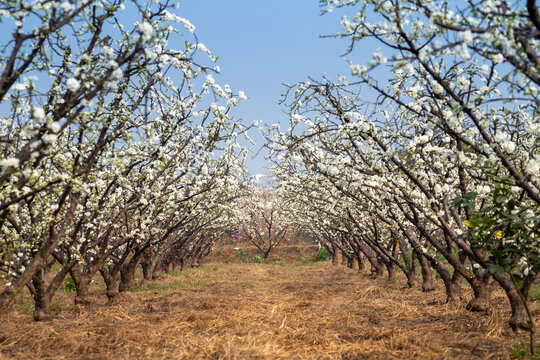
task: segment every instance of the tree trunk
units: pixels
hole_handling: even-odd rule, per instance
[[[340,253],[336,245],[334,244],[332,244],[332,263],[335,267],[336,266],[340,263],[339,254]]]
[[[443,281],[444,283],[447,296],[446,302],[449,303],[457,303],[462,300],[462,296],[461,285],[450,280],[450,281],[446,280],[443,276]]]
[[[380,261],[379,263],[379,259],[374,256],[373,253],[369,253],[368,251],[364,251],[364,254],[368,260],[370,264],[370,275],[376,278],[383,274],[384,272],[384,266]]]
[[[356,255],[351,257],[352,264],[351,265],[351,269],[356,270],[358,271],[359,269],[359,263]]]
[[[89,296],[89,285],[92,279],[86,276],[81,276],[81,281],[77,284],[76,282],[76,288],[77,294],[74,300],[76,306],[77,305],[81,305],[85,306],[90,304],[91,302]]]
[[[435,256],[428,254],[421,254],[424,256],[430,256],[426,259],[428,259],[433,269],[437,271],[443,281],[445,288],[447,296],[446,303],[455,303],[461,300],[461,286],[452,280],[453,278],[448,270],[444,264]]]
[[[394,261],[389,260],[385,262],[385,265],[387,269],[388,277],[388,281],[394,281],[396,277],[396,273]]]
[[[408,250],[409,250],[408,246],[406,245],[405,241],[401,240],[398,242],[399,248],[401,252],[401,256],[405,265],[404,268],[404,272],[407,278],[407,287],[411,288],[415,287],[417,283],[416,268],[416,262],[414,252],[410,252],[412,256],[409,256]]]
[[[50,320],[50,297],[48,296],[43,278],[43,269],[39,269],[34,275],[31,282],[34,290],[33,293],[35,307],[34,308],[34,320],[39,321]]]
[[[161,277],[165,274],[167,273],[168,265],[168,263],[166,262],[162,262],[160,263],[155,265],[152,272],[152,279],[157,279]]]
[[[355,261],[356,263],[354,256],[352,256],[352,254],[348,257],[347,261],[348,259],[347,263],[347,267],[351,269],[355,269]]]
[[[492,274],[494,278],[505,291],[510,303],[511,309],[511,316],[509,320],[509,324],[514,332],[516,332],[520,329],[530,331],[532,327],[530,320],[528,316],[527,311],[521,299],[517,289],[513,283],[511,279],[509,279],[507,275],[500,276],[496,274]],[[524,296],[524,300],[528,300],[528,296]]]
[[[456,298],[454,299],[449,299],[449,302],[452,302],[453,300],[461,300],[462,298],[462,288],[461,283],[463,279],[464,278],[462,274],[454,268],[454,271],[452,275],[452,279],[451,280],[452,284],[451,286],[453,290],[452,291],[456,294],[451,296],[456,296]],[[467,259],[467,257],[463,251],[460,251],[458,256],[460,264],[464,264]]]
[[[160,271],[158,268],[164,268],[158,264],[162,264],[165,255],[155,251],[151,251],[150,254],[144,256],[141,262],[142,269],[143,273],[143,277],[145,281],[149,281],[159,276],[160,275],[155,273]]]
[[[117,273],[113,271],[112,275],[111,273],[106,267],[102,267],[99,271],[103,278],[106,286],[106,294],[109,301],[115,298],[119,293],[119,284],[116,280],[116,277]]]
[[[141,263],[142,270],[143,274],[143,277],[145,281],[149,281],[153,279],[152,278],[154,268],[152,265],[152,263],[151,258],[147,258],[145,257]]]
[[[396,277],[396,262],[400,262],[399,255],[399,249],[398,244],[399,243],[395,242],[392,244],[391,253],[391,258],[387,258],[387,263],[386,265],[388,273],[388,280],[390,281],[394,281]],[[407,273],[407,271],[404,272]]]
[[[136,284],[135,277],[135,271],[139,261],[132,259],[129,263],[124,265],[120,272],[121,278],[119,286],[119,291],[122,292],[128,291],[132,291]]]
[[[414,267],[413,269],[408,269],[405,273],[405,274],[407,278],[407,286],[410,288],[412,288],[416,286],[417,282],[417,278]]]
[[[371,275],[375,278],[377,278],[380,276],[384,273],[384,268],[383,264],[382,264],[377,261],[373,262],[370,262],[371,266],[370,273],[371,271]]]
[[[475,285],[473,286],[474,298],[467,304],[466,309],[470,311],[485,312],[489,312],[491,309],[491,296],[493,288],[490,284],[490,274],[485,274],[481,280],[475,282]]]
[[[365,262],[363,256],[364,255],[360,252],[357,252],[355,255],[356,261],[357,259],[358,268],[358,272],[363,272],[365,268]]]
[[[341,251],[341,265],[343,266],[347,266],[348,264],[348,259],[349,257],[347,253],[343,251]]]
[[[178,264],[178,262],[173,260],[174,261],[171,261],[172,272],[175,273],[177,272]]]
[[[76,305],[81,305],[85,306],[90,304],[90,300],[88,294],[89,284],[91,280],[91,277],[86,275],[79,271],[78,267],[73,267],[70,273],[75,285],[77,294],[74,300]]]
[[[429,264],[427,259],[421,254],[415,252],[416,256],[420,262],[422,278],[422,292],[429,292],[435,290],[435,281],[432,269]]]

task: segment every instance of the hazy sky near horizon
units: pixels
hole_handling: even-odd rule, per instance
[[[247,124],[259,119],[268,124],[280,123],[283,130],[288,128],[288,117],[283,106],[278,105],[280,97],[284,90],[282,83],[293,84],[297,82],[307,80],[308,76],[319,79],[324,75],[334,81],[338,74],[349,74],[349,67],[341,55],[345,53],[348,43],[345,39],[319,37],[339,32],[341,14],[333,13],[321,16],[321,8],[317,0],[280,0],[266,1],[244,0],[225,1],[221,0],[181,0],[177,14],[190,20],[195,26],[198,40],[217,56],[221,74],[214,77],[220,85],[229,84],[235,93],[243,89],[250,101],[240,103],[233,114]],[[256,157],[247,161],[246,166],[252,175],[268,173],[265,169],[267,152],[264,148]],[[263,139],[254,131],[252,135],[258,144],[254,151],[258,151],[263,144]],[[375,49],[370,49],[364,53],[368,60]],[[358,62],[359,51],[355,50],[354,60]]]

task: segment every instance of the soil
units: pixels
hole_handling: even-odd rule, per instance
[[[513,334],[507,324],[510,310],[503,292],[496,290],[494,294],[494,310],[489,314],[465,311],[466,299],[463,304],[451,305],[444,304],[445,294],[441,285],[434,292],[424,293],[419,289],[405,289],[406,278],[398,273],[398,281],[390,283],[329,262],[313,263],[309,261],[317,249],[313,247],[284,247],[275,253],[273,262],[264,264],[239,262],[236,249],[228,247],[214,251],[202,266],[169,275],[147,284],[140,284],[132,293],[122,293],[114,302],[107,302],[102,283],[97,280],[92,284],[91,305],[79,308],[72,305],[74,294],[60,291],[53,304],[54,313],[52,320],[36,323],[32,319],[28,301],[22,293],[0,324],[0,358],[13,359],[510,359],[512,347],[518,343],[527,344],[527,333]],[[254,249],[250,249],[248,259],[255,255]],[[471,296],[469,289],[464,289],[467,298]]]

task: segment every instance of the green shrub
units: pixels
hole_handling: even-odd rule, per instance
[[[264,263],[265,261],[262,257],[258,256],[254,256],[253,258],[248,261],[248,262],[253,263]]]
[[[247,250],[239,250],[236,255],[237,258],[243,261],[245,261],[247,256],[248,255]]]
[[[313,262],[328,261],[332,259],[332,255],[323,247],[321,247],[317,253],[312,259]]]
[[[61,287],[61,290],[67,293],[70,293],[76,291],[76,287],[74,282],[71,276],[68,275],[65,279]]]

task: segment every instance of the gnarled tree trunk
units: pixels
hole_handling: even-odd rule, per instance
[[[429,292],[435,290],[435,280],[433,275],[433,271],[429,264],[427,259],[421,254],[419,252],[415,252],[416,256],[420,262],[422,278],[422,291]]]
[[[119,293],[119,284],[116,278],[119,272],[116,267],[111,268],[103,267],[99,271],[103,278],[106,286],[106,294],[109,300],[114,299]]]
[[[475,282],[475,286],[473,286],[474,297],[469,302],[465,308],[470,311],[485,312],[489,312],[491,309],[491,295],[494,287],[490,285],[490,279],[491,277],[489,273],[487,273],[479,280]]]

